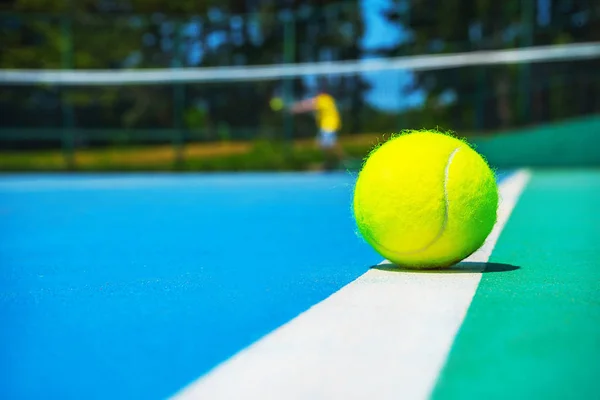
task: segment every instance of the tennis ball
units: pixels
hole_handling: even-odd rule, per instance
[[[270,106],[273,111],[280,111],[282,108],[283,110],[284,103],[282,99],[278,97],[275,97],[270,100]]]
[[[498,201],[498,190],[494,174],[486,162],[468,143],[447,134],[431,131],[409,131],[392,138],[372,151],[365,161],[359,173],[354,189],[353,210],[359,233],[374,249],[389,261],[400,266],[410,268],[438,268],[450,266],[464,259],[481,247],[496,222]]]

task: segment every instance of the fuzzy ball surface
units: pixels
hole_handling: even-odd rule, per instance
[[[392,263],[408,268],[437,268],[448,267],[464,259],[481,247],[496,222],[498,203],[498,189],[494,174],[484,158],[466,142],[447,134],[434,131],[408,131],[390,139],[370,153],[360,170],[354,189],[353,210],[359,233],[376,251]]]

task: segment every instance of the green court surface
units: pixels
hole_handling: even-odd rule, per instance
[[[520,268],[502,273],[484,273],[465,319],[460,329],[432,396],[435,400],[450,399],[600,399],[600,215],[597,208],[600,204],[600,170],[571,172],[549,171],[535,171],[501,235],[489,261],[510,264]]]

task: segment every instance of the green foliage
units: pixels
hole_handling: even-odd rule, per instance
[[[177,163],[174,159],[150,162],[143,160],[135,163],[130,160],[126,163],[116,161],[110,157],[111,152],[118,148],[127,141],[126,132],[115,136],[115,141],[112,146],[102,150],[96,150],[94,160],[76,164],[74,171],[122,171],[141,170],[164,171],[175,170],[198,171],[270,171],[305,170],[313,164],[322,162],[324,158],[322,153],[318,150],[313,148],[289,148],[278,142],[262,140],[254,141],[249,151],[242,153],[196,157],[188,157],[181,163]],[[0,171],[61,171],[70,169],[59,152],[49,152],[22,153],[6,152],[0,154]],[[366,145],[356,145],[348,148],[348,153],[352,155],[361,155],[368,150]]]
[[[100,69],[198,67],[320,61],[325,53],[337,60],[361,58],[366,51],[359,46],[365,29],[361,1],[314,0],[279,2],[232,0],[125,0],[10,0],[0,4],[0,68],[53,69],[57,68]],[[270,111],[269,100],[275,95],[282,95],[283,81],[184,84],[181,99],[172,85],[64,88],[47,86],[13,86],[0,90],[0,110],[3,116],[2,127],[27,129],[74,128],[86,135],[101,133],[102,138],[87,145],[105,145],[115,141],[107,137],[113,132],[128,132],[115,139],[121,142],[127,138],[144,138],[142,129],[161,131],[164,137],[175,131],[194,141],[263,139],[282,140],[285,114]],[[359,75],[339,77],[331,82],[334,96],[340,100],[344,134],[392,132],[408,128],[438,128],[460,131],[487,131],[600,112],[596,93],[600,92],[599,60],[578,63],[448,69],[414,73],[414,84],[404,92],[389,94],[402,97],[421,92],[427,97],[423,107],[387,112],[372,107],[364,99],[370,85]],[[507,48],[518,46],[600,41],[600,3],[583,0],[552,2],[550,25],[537,24],[536,1],[456,0],[394,0],[384,15],[393,24],[401,25],[409,34],[406,40],[390,48],[376,50],[376,54],[393,56]],[[293,117],[293,137],[312,138],[316,133],[312,115]],[[304,79],[294,79],[291,84],[294,99],[304,98],[311,92]],[[29,140],[27,146],[46,146],[48,141]]]
[[[292,62],[317,61],[323,52],[334,52],[338,58],[356,59],[361,54],[356,38],[363,30],[358,1],[307,1],[293,5],[294,19],[286,18],[288,10],[284,3],[243,1],[141,0],[116,1],[82,0],[13,0],[10,13],[0,13],[0,27],[3,39],[0,55],[0,68],[31,69],[98,69],[200,67],[281,63],[287,48]],[[4,122],[5,127],[25,128],[31,126],[31,120],[18,117],[9,110],[20,109],[20,114],[40,114],[37,125],[51,124],[52,116],[45,120],[40,108],[57,101],[63,125],[86,129],[141,128],[145,127],[170,129],[182,125],[196,131],[201,123],[209,137],[231,136],[250,127],[263,130],[282,126],[282,117],[273,117],[268,108],[268,100],[283,86],[280,81],[245,83],[190,84],[184,87],[183,102],[176,100],[173,87],[167,85],[122,87],[51,88],[44,103],[31,100],[39,97],[38,88],[11,89],[10,102],[0,106],[16,116]],[[346,77],[343,86],[345,93],[351,100],[354,111],[363,105],[362,93],[366,88],[360,77]],[[304,98],[309,91],[302,80],[294,80],[294,98]],[[200,123],[195,107],[203,102],[207,107]],[[64,116],[70,110],[74,117],[68,120]]]
[[[600,91],[600,81],[594,71],[600,70],[599,59],[568,64],[537,64],[514,66],[498,66],[482,68],[464,68],[416,72],[413,90],[427,93],[426,108],[440,126],[457,130],[493,130],[504,127],[525,125],[589,112],[593,109],[600,111],[598,104],[582,108],[582,102],[567,100],[585,97],[584,85]],[[403,24],[410,33],[408,40],[391,48],[381,49],[379,53],[385,55],[445,53],[595,41],[600,39],[600,3],[581,0],[565,2],[548,2],[550,15],[546,25],[538,21],[540,3],[532,0],[520,1],[473,0],[433,0],[411,1],[410,8],[403,13],[394,10],[401,10],[405,0],[394,0],[394,4],[385,15],[389,21]],[[455,101],[443,107],[436,107],[449,92],[456,95]]]

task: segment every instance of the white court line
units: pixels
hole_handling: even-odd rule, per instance
[[[466,314],[481,278],[481,273],[518,199],[530,177],[530,173],[522,169],[500,184],[500,203],[497,223],[482,248],[465,260],[476,263],[469,266],[466,272],[403,272],[372,269],[340,290],[223,363],[175,395],[173,399],[250,399],[254,400],[331,399],[428,399],[445,362],[456,334]]]

